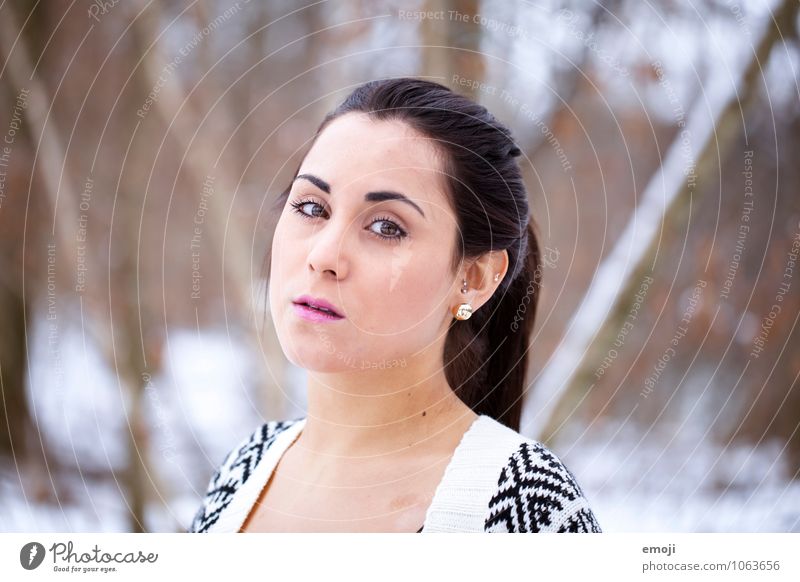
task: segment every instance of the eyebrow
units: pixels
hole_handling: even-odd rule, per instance
[[[364,199],[369,202],[378,202],[390,200],[397,200],[408,204],[415,208],[424,218],[426,218],[424,213],[418,205],[406,196],[398,192],[392,191],[374,191],[365,194]],[[309,181],[321,190],[330,195],[331,191],[330,185],[319,177],[309,174],[299,174],[294,180],[303,179]]]

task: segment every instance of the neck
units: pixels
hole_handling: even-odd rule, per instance
[[[421,367],[400,366],[382,370],[356,370],[333,374],[309,372],[308,389],[308,417],[297,443],[299,447],[313,454],[340,457],[385,457],[392,455],[418,454],[423,451],[451,450],[478,416],[458,398],[447,382],[441,366],[433,373]]]

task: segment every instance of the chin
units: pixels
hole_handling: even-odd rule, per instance
[[[358,367],[348,366],[344,356],[337,357],[336,353],[330,353],[321,347],[320,349],[304,349],[297,351],[288,351],[284,350],[288,360],[294,365],[305,370],[321,373],[336,373],[355,370]]]
[[[321,338],[311,329],[311,333],[297,333],[297,330],[284,330],[278,333],[278,339],[287,360],[296,366],[309,370],[320,371],[333,371],[344,368],[344,358],[341,354],[337,359],[337,349],[331,337]]]

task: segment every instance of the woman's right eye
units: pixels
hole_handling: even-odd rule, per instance
[[[293,202],[290,205],[297,214],[308,219],[312,219],[324,216],[324,207],[315,201],[313,200],[307,199]],[[306,211],[310,208],[310,213]]]

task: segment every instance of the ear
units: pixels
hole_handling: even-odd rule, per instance
[[[466,302],[470,304],[474,312],[489,300],[506,275],[509,263],[508,254],[506,250],[487,252],[471,262],[461,271],[461,275],[457,281],[458,285],[455,304]],[[467,282],[467,294],[460,293],[465,278]]]

